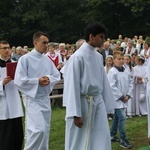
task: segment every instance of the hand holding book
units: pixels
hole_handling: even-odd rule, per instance
[[[14,79],[15,73],[17,65],[17,62],[9,62],[11,63],[6,63],[6,68],[7,76],[9,76],[13,81]]]

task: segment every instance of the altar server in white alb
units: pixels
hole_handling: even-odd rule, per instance
[[[24,150],[48,150],[49,135],[50,129],[51,108],[50,99],[49,95],[52,90],[53,86],[60,80],[60,74],[56,68],[51,60],[46,56],[42,53],[46,53],[47,47],[49,40],[49,36],[45,33],[38,31],[40,32],[36,32],[33,36],[33,39],[34,49],[29,53],[23,56],[19,59],[16,71],[15,78],[15,83],[20,91],[22,92],[24,98],[24,102],[26,110],[26,138]]]
[[[65,150],[111,150],[111,144],[109,128],[107,117],[107,113],[110,113],[114,108],[114,101],[110,86],[107,77],[106,73],[103,66],[103,59],[101,55],[97,51],[97,47],[101,47],[103,44],[105,35],[107,30],[103,24],[96,22],[94,22],[87,25],[85,33],[86,42],[84,42],[80,48],[72,55],[66,65],[64,72],[64,93],[63,97],[66,107],[66,125],[65,146]]]
[[[0,42],[0,150],[20,150],[22,149],[23,137],[23,132],[22,119],[23,113],[21,101],[19,93],[15,85],[14,86],[14,81],[8,76],[6,74],[6,63],[10,63],[11,62],[10,57],[10,46],[8,42],[4,40],[3,40],[1,41]]]
[[[129,100],[134,96],[132,96],[133,84],[133,80],[129,74],[129,73],[125,71],[124,66],[123,68],[124,60],[123,53],[119,51],[116,51],[113,55],[114,65],[115,66],[111,68],[108,74],[108,77],[113,94],[115,99],[116,105],[115,111],[111,127],[111,141],[114,142],[118,142],[120,141],[120,146],[124,148],[131,148],[132,146],[132,144],[130,144],[126,137],[125,125],[126,119],[126,105]],[[120,138],[120,140],[117,137],[117,130],[119,130]]]
[[[148,60],[148,63],[146,67],[146,74],[148,82],[147,83],[146,94],[147,104],[148,118],[148,138],[150,138],[150,57]]]

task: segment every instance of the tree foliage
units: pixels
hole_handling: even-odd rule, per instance
[[[88,17],[91,20],[99,20],[101,21],[108,27],[109,31],[109,36],[115,38],[113,37],[117,37],[118,34],[122,34],[125,36],[132,36],[136,34],[141,34],[145,36],[150,32],[150,14],[149,12],[150,2],[147,0],[144,1],[140,0],[95,0],[91,0],[87,2],[88,13],[86,17],[85,15],[85,20],[88,21],[89,21]]]
[[[83,38],[84,32],[84,28],[87,23],[91,21],[100,21],[105,24],[109,31],[108,37],[115,38],[120,34],[131,37],[134,35],[138,35],[149,36],[150,30],[150,10],[149,12],[150,4],[150,0],[103,0],[64,0],[60,1],[56,0],[19,0],[6,0],[0,2],[1,9],[0,10],[0,39],[4,39],[9,40],[10,43],[14,45],[23,45],[28,44],[30,47],[32,44],[32,37],[33,33],[39,30],[50,33],[51,41],[60,42],[73,43],[80,38]]]

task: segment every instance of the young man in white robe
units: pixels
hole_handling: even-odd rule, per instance
[[[97,51],[96,47],[100,47],[104,41],[104,37],[107,31],[107,29],[101,23],[95,22],[89,24],[86,28],[85,34],[86,40],[82,45],[70,58],[66,65],[64,72],[64,84],[63,103],[66,108],[66,125],[65,146],[65,150],[111,150],[111,144],[109,128],[107,117],[107,113],[110,113],[114,108],[114,101],[110,86],[107,77],[106,73],[103,66],[103,59],[101,55]]]
[[[13,79],[10,78],[6,73],[6,63],[10,63],[11,62],[10,55],[10,46],[8,42],[4,40],[0,41],[0,150],[20,150],[22,149],[23,137],[23,132],[22,119],[23,113],[21,101],[19,93],[14,83]]]
[[[60,80],[60,74],[56,68],[51,60],[46,56],[43,54],[46,52],[48,43],[49,41],[49,36],[45,33],[38,31],[40,32],[36,32],[33,36],[33,39],[34,49],[29,53],[21,57],[18,62],[15,75],[15,83],[20,91],[22,92],[24,98],[24,102],[26,110],[26,138],[24,150],[48,150],[49,135],[50,131],[51,109],[50,99],[49,95],[52,90],[53,86]]]

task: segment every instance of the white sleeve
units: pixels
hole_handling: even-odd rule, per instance
[[[118,90],[117,83],[117,76],[114,72],[110,70],[108,73],[108,79],[110,84],[111,90],[112,88],[112,92],[114,96],[115,101],[116,100],[119,100],[119,97],[120,99],[123,95],[119,89]]]
[[[38,88],[39,84],[39,79],[37,78],[29,78],[28,75],[28,68],[27,59],[25,57],[21,57],[18,62],[15,74],[14,82],[18,89],[20,91],[26,95],[32,98],[35,98]]]

